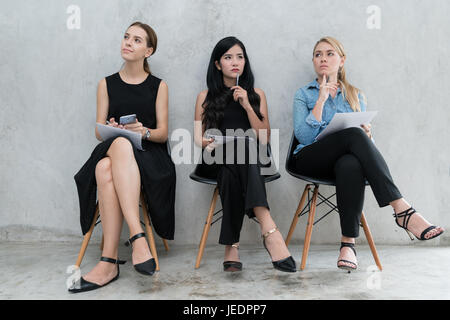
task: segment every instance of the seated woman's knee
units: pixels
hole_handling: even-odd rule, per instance
[[[98,185],[110,182],[112,180],[111,161],[109,157],[105,157],[97,163],[95,171],[96,180]]]
[[[348,174],[360,172],[363,170],[359,161],[354,155],[350,154],[346,154],[338,159],[335,164],[334,169],[335,172],[348,173]]]
[[[341,133],[346,141],[350,141],[352,143],[359,143],[361,142],[366,143],[370,141],[370,140],[367,135],[362,128],[354,127],[353,127],[342,130]]]
[[[110,147],[110,150],[114,151],[118,151],[122,154],[126,152],[132,152],[132,145],[130,141],[126,138],[122,137],[117,137],[113,142]]]
[[[363,129],[361,128],[355,127],[351,127],[349,128],[343,129],[342,132],[343,134],[347,134],[351,136],[359,136],[368,138],[367,137],[367,136]]]

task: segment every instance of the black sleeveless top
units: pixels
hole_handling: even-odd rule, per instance
[[[226,129],[243,129],[245,133],[245,131],[251,128],[247,113],[238,101],[234,101],[231,97],[231,100],[227,105],[224,110],[224,116],[220,124],[219,129],[224,136],[226,133]]]
[[[109,99],[109,111],[107,119],[114,117],[117,123],[122,115],[136,114],[138,121],[142,123],[145,128],[156,129],[156,115],[155,104],[161,79],[149,74],[147,78],[140,84],[128,84],[122,80],[119,73],[116,73],[105,78],[107,83],[107,88]],[[146,140],[142,140],[142,145],[144,149],[150,141]]]
[[[217,129],[219,129],[222,133],[222,135],[226,135],[226,129],[234,129],[232,130],[242,129],[244,133],[251,128],[247,113],[238,101],[234,101],[234,100],[231,96],[227,104],[224,109],[224,115]],[[216,179],[219,171],[223,165],[214,163],[212,164],[206,164],[205,162],[201,162],[196,168],[195,171],[197,175],[203,177],[207,178]],[[241,135],[240,132],[235,132],[230,135]],[[218,147],[222,149],[223,145]],[[216,150],[213,151],[213,155]]]

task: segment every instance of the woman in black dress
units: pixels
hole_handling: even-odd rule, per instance
[[[174,165],[167,151],[168,125],[168,89],[165,83],[151,74],[147,60],[155,51],[157,46],[157,37],[152,28],[145,24],[136,22],[129,27],[124,36],[121,47],[122,57],[125,61],[124,67],[118,72],[101,80],[98,86],[97,99],[97,122],[141,134],[143,151],[134,147],[128,139],[121,137],[112,138],[98,144],[88,161],[75,176],[80,202],[80,218],[83,235],[87,232],[93,220],[97,193],[104,238],[104,245],[101,261],[87,274],[81,278],[78,286],[68,290],[72,292],[88,291],[99,288],[117,279],[119,272],[117,264],[125,263],[118,260],[118,245],[124,217],[128,225],[133,246],[132,261],[137,271],[143,274],[153,275],[156,265],[148,246],[139,218],[139,201],[142,188],[156,233],[163,238],[171,240],[174,234],[175,170]],[[136,122],[125,125],[118,125],[119,117],[136,113]],[[100,136],[96,128],[96,138],[101,140]]]
[[[195,116],[196,125],[195,130],[195,143],[205,149],[203,154],[207,157],[209,151],[214,158],[218,153],[224,155],[223,161],[216,161],[210,164],[203,162],[198,168],[198,174],[217,179],[223,210],[223,215],[219,243],[225,245],[225,261],[223,265],[225,271],[240,271],[242,267],[238,253],[238,244],[242,225],[245,213],[251,218],[256,216],[260,224],[263,237],[263,242],[271,257],[274,267],[279,270],[289,272],[296,272],[295,263],[284,242],[282,236],[271,217],[267,200],[264,179],[260,171],[260,164],[249,161],[250,141],[245,139],[245,152],[239,152],[239,143],[234,143],[234,161],[225,161],[227,147],[213,143],[214,139],[207,139],[204,132],[215,128],[222,135],[238,135],[227,131],[240,129],[244,131],[253,129],[255,139],[265,145],[269,139],[270,133],[266,99],[263,91],[253,87],[254,80],[246,50],[242,42],[234,37],[227,37],[218,42],[212,53],[207,74],[207,82],[208,90],[201,91],[197,98]]]

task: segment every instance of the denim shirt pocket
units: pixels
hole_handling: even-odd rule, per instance
[[[307,103],[306,104],[307,107],[309,111],[313,110],[315,106],[316,102],[316,101],[308,99]]]

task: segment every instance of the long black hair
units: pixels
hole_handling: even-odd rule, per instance
[[[245,62],[243,73],[239,78],[239,86],[246,90],[251,106],[260,120],[264,118],[260,111],[260,96],[254,91],[254,78],[246,51],[245,47],[242,42],[235,37],[226,37],[218,42],[212,52],[207,73],[207,82],[208,92],[203,105],[202,122],[206,130],[212,128],[218,128],[223,118],[225,106],[233,100],[233,92],[224,85],[222,71],[217,69],[215,62],[219,62],[222,56],[232,47],[236,44],[240,46],[243,51]]]

